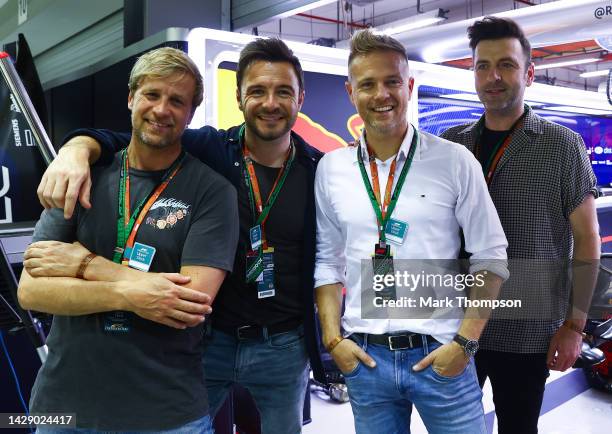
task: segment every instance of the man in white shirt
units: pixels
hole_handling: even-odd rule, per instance
[[[400,279],[375,293],[377,278],[394,276],[390,263],[401,268],[407,261],[450,260],[457,258],[461,247],[460,230],[464,233],[466,250],[470,253],[470,271],[480,284],[472,287],[470,298],[496,298],[502,280],[507,278],[506,255],[507,243],[478,162],[465,148],[414,129],[408,122],[407,111],[414,81],[408,74],[408,60],[403,46],[392,38],[365,30],[354,35],[351,42],[347,91],[365,124],[365,130],[356,147],[340,149],[324,156],[317,170],[315,189],[317,209],[317,251],[315,275],[316,296],[323,333],[323,342],[345,376],[358,433],[406,433],[410,431],[410,413],[414,403],[430,433],[485,433],[484,414],[472,357],[477,350],[478,340],[489,312],[468,307],[464,315],[454,298],[441,317],[424,317],[410,307],[398,309],[375,310],[385,300],[390,307],[402,292]],[[343,285],[346,289],[346,308],[341,325],[349,338],[342,337],[340,325],[340,310]],[[418,304],[425,288],[422,284],[416,292],[407,292]]]

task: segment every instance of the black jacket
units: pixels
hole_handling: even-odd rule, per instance
[[[314,190],[314,179],[317,165],[323,153],[308,144],[299,135],[291,132],[296,148],[296,162],[306,168],[309,175],[308,196],[304,219],[303,257],[304,261],[302,269],[302,286],[305,339],[314,375],[317,380],[325,381],[321,360],[319,347],[320,339],[317,331],[314,304],[314,269],[316,246],[316,228]],[[241,172],[241,164],[242,154],[239,142],[239,134],[240,126],[233,127],[228,130],[218,130],[212,127],[206,126],[196,130],[186,130],[182,138],[183,147],[194,156],[228,179],[238,191],[243,178]],[[97,164],[110,164],[116,151],[126,147],[130,140],[130,134],[113,132],[109,130],[81,129],[72,132],[64,139],[64,143],[71,138],[82,134],[94,138],[102,145],[102,154]]]

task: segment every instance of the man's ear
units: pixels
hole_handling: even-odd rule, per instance
[[[241,93],[239,88],[237,88],[236,91],[236,99],[238,106],[241,112],[242,110],[243,112],[243,107],[241,99]]]
[[[356,105],[353,96],[353,89],[351,84],[349,80],[348,79],[345,83],[345,88],[352,104],[356,107]]]
[[[526,86],[530,86],[533,82],[535,78],[535,67],[533,62],[530,62],[529,66],[527,67],[526,76],[527,74],[526,81]]]
[[[409,91],[409,99],[411,99],[412,95],[412,93],[414,85],[414,77],[409,77],[409,83],[408,81]]]
[[[133,94],[131,90],[128,95],[128,108],[131,112],[133,105]]]

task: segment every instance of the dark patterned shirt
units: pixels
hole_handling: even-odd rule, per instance
[[[597,195],[595,177],[581,136],[567,128],[543,119],[526,106],[527,111],[523,125],[514,131],[511,142],[499,162],[490,184],[490,192],[509,243],[508,254],[511,277],[503,286],[500,298],[522,298],[527,304],[521,318],[500,317],[494,312],[481,337],[481,348],[490,350],[523,353],[546,353],[552,336],[563,321],[571,282],[567,272],[556,275],[539,273],[547,265],[553,268],[572,258],[573,240],[569,216],[582,202],[587,194]],[[478,122],[451,128],[442,134],[443,138],[462,144],[473,152],[484,122],[484,114]],[[512,268],[526,272],[513,273]],[[526,267],[533,267],[532,271],[525,271]]]

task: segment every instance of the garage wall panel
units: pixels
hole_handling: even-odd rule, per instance
[[[58,78],[63,77],[78,69],[92,65],[109,56],[123,49],[123,15],[122,11],[114,14],[46,51],[35,58],[36,64],[43,87],[49,82]]]
[[[233,0],[231,10],[232,28],[236,30],[247,27],[257,26],[257,25],[273,19],[286,16],[286,14],[297,9],[307,8],[315,8],[325,4],[334,2],[336,0]]]

